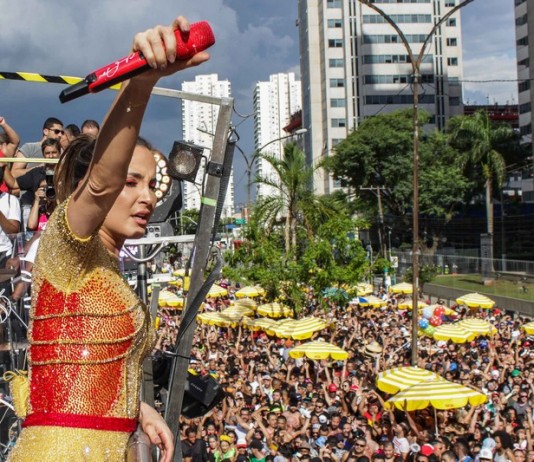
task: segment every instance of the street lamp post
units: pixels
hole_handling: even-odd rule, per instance
[[[254,164],[257,158],[262,154],[262,150],[271,144],[282,140],[287,139],[303,134],[307,132],[307,128],[301,128],[290,134],[274,139],[263,145],[255,150],[251,156],[247,156],[241,148],[237,144],[236,147],[243,157],[245,161],[246,165],[247,179],[247,213],[248,215],[251,205],[251,198],[252,176],[252,172]]]
[[[409,56],[410,62],[412,66],[413,88],[413,202],[412,210],[413,216],[412,235],[413,233],[412,262],[413,281],[412,306],[412,324],[411,341],[412,353],[411,362],[412,366],[416,366],[418,359],[417,343],[418,339],[418,315],[419,271],[419,157],[419,132],[418,115],[419,101],[420,67],[428,44],[430,39],[441,25],[452,15],[461,8],[472,2],[474,0],[465,0],[461,3],[455,6],[436,23],[426,37],[422,45],[417,58],[412,50],[407,38],[399,27],[383,10],[375,5],[372,0],[358,0],[363,4],[374,10],[384,18],[396,31]]]

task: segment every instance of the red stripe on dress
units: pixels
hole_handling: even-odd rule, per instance
[[[83,415],[56,413],[34,413],[26,417],[22,425],[23,427],[38,426],[52,426],[69,427],[89,429],[109,431],[128,432],[132,432],[136,430],[138,419],[133,419],[114,417]]]

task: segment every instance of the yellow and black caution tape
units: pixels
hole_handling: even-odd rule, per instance
[[[37,73],[21,72],[10,72],[0,71],[0,80],[12,80],[32,82],[43,83],[51,83],[71,85],[81,82],[84,78],[69,76],[54,76],[41,74]],[[121,84],[117,84],[110,87],[111,89],[118,90]]]
[[[3,158],[0,158],[0,163],[37,163],[50,164],[54,164],[59,162],[59,158],[35,158],[15,157],[7,157]]]

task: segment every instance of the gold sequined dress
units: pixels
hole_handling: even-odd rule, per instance
[[[148,310],[121,277],[116,259],[107,251],[98,235],[98,231],[88,238],[80,238],[74,235],[66,221],[66,202],[58,206],[41,238],[33,274],[32,299],[29,335],[29,366],[30,394],[28,414],[23,424],[23,429],[9,460],[13,462],[124,461],[127,442],[137,423],[140,401],[141,364],[153,341]]]

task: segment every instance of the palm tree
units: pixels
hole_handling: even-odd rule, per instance
[[[267,225],[272,225],[283,217],[285,222],[284,229],[285,251],[288,256],[291,252],[296,258],[298,228],[299,224],[304,227],[309,237],[313,236],[314,225],[319,221],[334,214],[335,210],[327,206],[323,199],[315,195],[311,189],[314,172],[314,168],[307,164],[304,153],[295,143],[289,143],[284,146],[284,152],[282,158],[267,154],[259,154],[270,165],[276,174],[269,176],[257,176],[254,182],[268,186],[273,189],[275,193],[261,199],[256,206],[256,212]]]
[[[516,138],[513,129],[507,125],[497,125],[492,123],[487,111],[481,110],[470,116],[458,116],[450,120],[449,131],[450,142],[457,147],[459,151],[464,153],[465,157],[461,160],[465,167],[480,167],[485,186],[485,202],[487,221],[487,234],[493,237],[494,225],[494,219],[492,203],[493,187],[494,181],[500,189],[504,181],[506,165],[503,155],[502,143]]]

